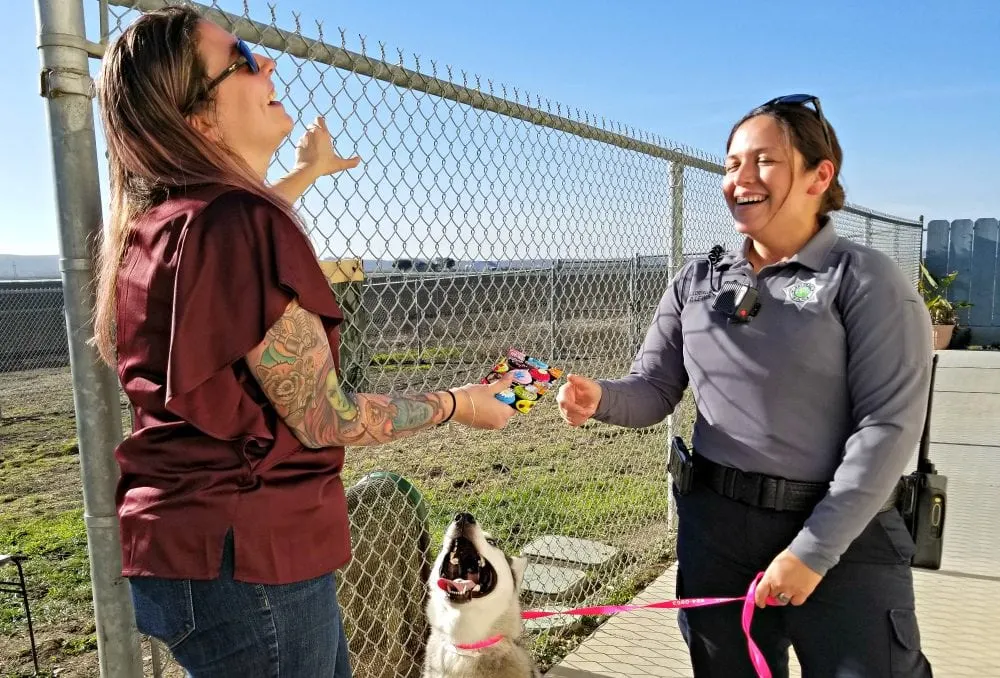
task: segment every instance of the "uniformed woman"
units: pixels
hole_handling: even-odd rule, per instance
[[[679,519],[677,593],[680,597],[741,596],[760,571],[753,634],[775,676],[787,676],[789,646],[793,647],[806,677],[930,677],[931,668],[921,650],[910,565],[914,544],[895,505],[896,486],[915,451],[923,425],[933,352],[929,316],[913,285],[887,255],[838,236],[828,215],[845,204],[839,177],[842,149],[815,96],[795,95],[772,99],[736,123],[728,138],[723,193],[744,242],[738,250],[688,262],[664,294],[628,377],[597,381],[571,374],[557,397],[563,417],[575,427],[590,419],[627,427],[649,427],[673,412],[690,382],[698,409],[692,443],[694,481],[689,488],[673,487]],[[754,677],[736,604],[681,611],[678,620],[697,676]],[[784,604],[764,607],[769,596]]]

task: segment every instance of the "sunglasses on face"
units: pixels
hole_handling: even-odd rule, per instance
[[[205,89],[199,96],[196,102],[204,100],[210,92],[228,77],[245,65],[251,73],[255,74],[260,71],[259,65],[248,45],[241,39],[237,39],[235,46],[240,56],[222,72],[208,83]]]
[[[760,108],[765,109],[785,105],[803,105],[812,104],[821,124],[827,145],[832,149],[832,142],[827,122],[823,114],[819,98],[813,95],[805,94],[791,94],[777,97],[763,104]]]
[[[224,80],[243,66],[247,66],[251,73],[256,74],[260,70],[259,65],[248,45],[242,39],[238,39],[235,46],[240,55],[235,62],[234,62],[215,78],[206,86],[205,95],[209,92]]]

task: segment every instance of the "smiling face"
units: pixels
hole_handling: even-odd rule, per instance
[[[219,83],[211,92],[212,104],[197,111],[192,115],[192,122],[202,133],[241,157],[253,168],[263,174],[277,148],[292,130],[293,120],[275,98],[275,88],[272,81],[275,65],[274,61],[262,55],[254,54],[260,70],[254,74],[245,64]],[[210,80],[216,77],[241,57],[236,46],[236,38],[214,23],[201,21],[198,28],[198,51]]]
[[[807,222],[815,223],[823,195],[833,177],[833,164],[828,160],[821,161],[814,169],[807,169],[804,157],[793,145],[790,136],[771,115],[758,115],[743,122],[734,132],[727,152],[725,176],[723,180],[723,193],[736,224],[737,231],[755,239]]]

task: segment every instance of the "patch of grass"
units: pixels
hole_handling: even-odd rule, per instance
[[[423,362],[419,364],[388,363],[381,366],[381,369],[385,372],[395,373],[405,370],[411,372],[416,370],[425,371],[430,371],[434,366],[434,364],[430,362]]]
[[[489,477],[458,481],[460,485],[456,489],[454,481],[445,487],[431,486],[423,493],[431,508],[429,519],[435,543],[439,543],[448,524],[459,509],[481,517],[481,521],[492,533],[505,536],[504,548],[518,549],[531,539],[541,535],[555,532],[564,536],[603,540],[608,538],[607,527],[613,525],[624,525],[630,521],[644,523],[661,519],[667,511],[667,501],[662,482],[648,478],[621,477],[617,478],[584,478],[573,469],[534,469],[530,468],[511,469],[505,482],[500,483]]]
[[[24,567],[43,676],[58,667],[62,676],[96,676],[96,650],[85,524],[82,517],[82,489],[69,369],[47,369],[0,375],[0,404],[3,416],[0,426],[0,552],[28,555]],[[0,598],[0,677],[33,675],[24,611],[19,597],[6,595]],[[9,565],[0,572],[2,579],[16,578],[16,570]]]
[[[97,650],[97,641],[96,634],[92,633],[85,636],[72,639],[66,642],[63,647],[63,654],[70,656],[75,656],[91,652]]]
[[[566,633],[552,633],[542,634],[536,637],[528,649],[539,669],[543,674],[576,649],[582,642],[598,628],[600,624],[592,618],[586,618],[570,632]]]
[[[518,549],[528,541],[546,533],[605,541],[623,548],[633,548],[643,539],[646,526],[663,524],[667,516],[668,489],[665,471],[665,433],[615,429],[597,423],[572,430],[559,420],[553,401],[535,407],[529,415],[517,415],[504,432],[476,431],[455,426],[423,433],[418,436],[377,448],[351,449],[343,477],[349,486],[371,470],[392,470],[409,479],[428,503],[434,549],[439,544],[443,531],[456,512],[469,511],[509,549]]]
[[[21,515],[5,512],[0,518],[0,552],[25,554],[29,559],[23,564],[30,590],[33,621],[41,627],[68,618],[77,618],[90,614],[92,610],[86,532],[80,508],[55,514],[26,519]],[[0,634],[22,633],[25,622],[23,609],[18,598],[5,597],[0,603]]]
[[[431,347],[421,351],[407,350],[379,353],[372,356],[371,361],[373,365],[386,366],[400,366],[405,365],[409,366],[435,363],[460,358],[463,350],[453,347]]]

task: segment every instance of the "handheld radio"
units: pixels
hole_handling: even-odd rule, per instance
[[[938,355],[933,356],[926,417],[920,442],[916,470],[903,477],[900,496],[900,511],[916,547],[911,563],[913,567],[937,570],[941,567],[947,498],[947,477],[938,472],[929,457],[931,412]]]

